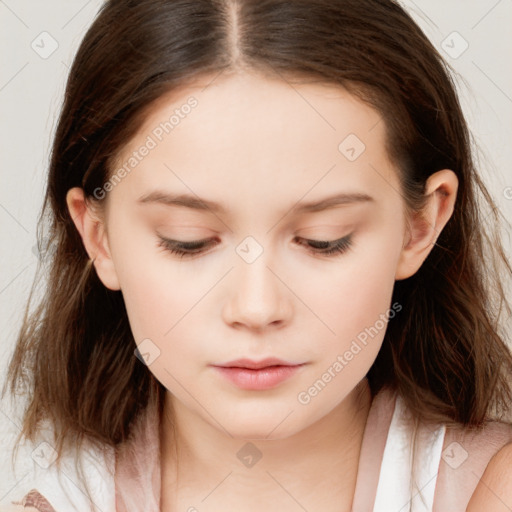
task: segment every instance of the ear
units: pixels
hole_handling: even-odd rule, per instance
[[[119,282],[109,248],[104,218],[92,206],[92,204],[85,202],[83,189],[79,187],[75,187],[67,191],[66,200],[69,211],[75,225],[80,234],[86,250],[89,256],[93,261],[97,275],[107,288],[113,290],[120,290],[120,286]]]
[[[415,214],[409,221],[409,228],[406,241],[400,255],[395,278],[397,280],[405,279],[415,274],[419,269],[433,248],[438,237],[453,213],[458,187],[458,178],[452,170],[445,169],[435,173],[428,178],[425,191],[427,202],[423,211]]]

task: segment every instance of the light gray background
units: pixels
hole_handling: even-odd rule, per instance
[[[37,263],[34,247],[36,239],[36,223],[42,200],[51,140],[62,98],[65,80],[71,60],[85,31],[102,3],[98,0],[45,0],[0,0],[0,44],[3,49],[0,70],[1,145],[0,228],[1,251],[0,256],[0,321],[1,331],[0,354],[0,377],[3,381],[7,361],[11,353]],[[462,78],[459,84],[462,104],[480,151],[480,170],[496,202],[508,218],[512,220],[512,58],[512,0],[407,0],[402,3]],[[7,402],[0,405],[0,462],[0,505],[8,503],[21,484],[11,476],[3,454],[16,427],[14,417]],[[512,243],[509,236],[505,241],[508,253],[512,256]],[[58,44],[58,48],[49,56],[52,45]],[[462,52],[467,42],[468,48]]]

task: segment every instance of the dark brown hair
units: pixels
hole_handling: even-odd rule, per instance
[[[12,395],[25,391],[28,401],[23,420],[23,434],[32,439],[41,420],[47,417],[56,428],[56,450],[85,437],[117,447],[127,439],[133,421],[152,403],[163,405],[164,388],[134,355],[135,346],[121,292],[108,290],[96,275],[66,206],[66,193],[71,187],[82,186],[91,203],[95,189],[107,182],[117,155],[138,129],[150,106],[160,97],[200,76],[228,73],[238,69],[280,76],[289,81],[300,78],[340,85],[376,109],[385,121],[388,154],[397,167],[408,212],[420,212],[425,201],[424,190],[427,178],[440,169],[452,169],[460,180],[454,213],[421,269],[412,277],[395,283],[393,301],[402,304],[402,312],[389,322],[383,345],[368,375],[373,396],[386,385],[397,390],[417,418],[478,427],[491,416],[508,410],[511,398],[512,357],[500,325],[503,312],[512,313],[502,284],[512,273],[497,233],[501,216],[474,167],[470,137],[455,90],[452,71],[413,20],[396,1],[387,0],[107,0],[83,40],[71,68],[53,146],[47,190],[38,228],[46,257],[39,267],[47,278],[44,297],[33,311],[27,310],[9,369],[8,382]]]

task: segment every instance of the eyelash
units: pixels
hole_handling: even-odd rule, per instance
[[[171,253],[176,255],[181,258],[187,257],[191,257],[204,252],[204,248],[212,245],[211,241],[205,240],[186,242],[181,242],[164,238],[159,236],[158,246]],[[340,239],[332,241],[323,241],[303,239],[296,237],[295,240],[304,240],[305,243],[321,246],[316,248],[308,244],[308,248],[313,254],[323,256],[335,256],[343,254],[349,250],[352,246],[352,233]],[[305,245],[301,243],[300,245]]]

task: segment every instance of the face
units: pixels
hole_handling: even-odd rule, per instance
[[[404,240],[405,218],[397,172],[385,153],[385,127],[377,112],[339,87],[308,83],[294,84],[253,75],[233,75],[200,82],[158,100],[137,135],[125,146],[113,171],[120,178],[107,184],[105,218],[108,247],[125,302],[133,335],[152,372],[167,389],[174,408],[196,416],[237,438],[285,438],[320,420],[341,403],[367,373],[377,355],[390,317],[399,315],[400,306],[390,304],[398,263]],[[259,377],[215,367],[243,357],[259,361],[270,356],[297,365],[281,381],[271,372]]]

